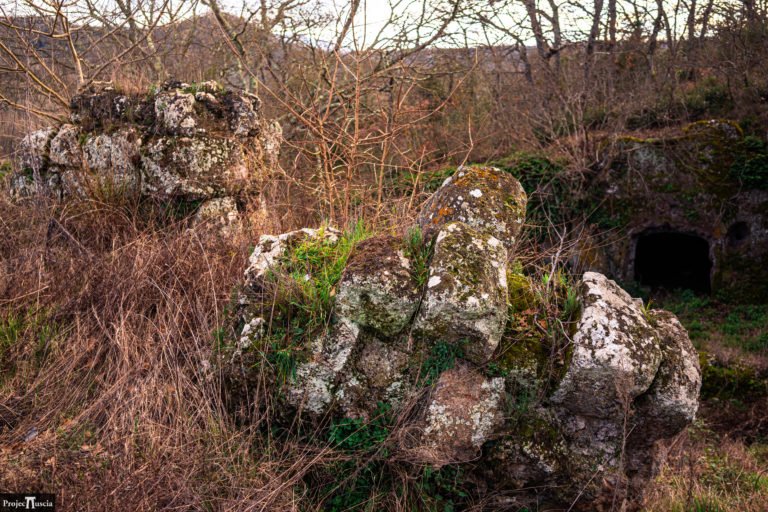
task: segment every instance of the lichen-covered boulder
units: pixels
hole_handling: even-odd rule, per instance
[[[295,246],[307,240],[339,239],[337,232],[305,230],[260,239],[245,278],[254,302],[242,302],[253,318],[247,322],[236,345],[244,357],[262,348],[261,362],[251,366],[258,376],[266,374],[279,383],[282,420],[294,423],[298,413],[322,432],[326,425],[365,431],[374,423],[377,437],[388,425],[397,426],[379,445],[381,456],[435,466],[460,463],[466,483],[494,496],[515,494],[515,505],[594,510],[633,510],[640,504],[643,491],[662,463],[671,440],[694,420],[701,378],[696,354],[684,329],[671,313],[650,311],[603,275],[588,271],[573,287],[566,276],[539,288],[519,263],[507,270],[507,247],[487,230],[454,221],[443,226],[436,236],[420,303],[400,240],[386,236],[358,244],[336,289],[335,309],[324,312],[329,328],[322,334],[310,333],[300,324],[297,336],[285,344],[292,327],[283,322],[276,342],[265,338],[266,315],[275,309],[282,274],[287,288],[304,289],[301,276],[307,267],[295,267],[306,246]],[[236,368],[245,375],[250,359]],[[281,271],[267,274],[273,265],[284,265]],[[277,357],[273,343],[283,352]],[[339,430],[325,432],[334,438]],[[287,321],[279,313],[276,322]]]
[[[194,115],[195,97],[193,94],[183,92],[177,89],[162,90],[154,99],[155,117],[167,135],[193,136],[197,131],[197,123]]]
[[[358,245],[348,262],[339,284],[335,300],[335,310],[338,317],[357,323],[361,326],[372,330],[383,338],[390,338],[399,334],[409,325],[419,303],[420,295],[417,284],[412,275],[411,265],[403,249],[402,240],[391,236],[382,236],[365,240]]]
[[[221,196],[232,196],[244,188],[248,181],[249,175],[242,146],[235,142],[224,139],[205,137],[165,137],[147,144],[142,150],[142,191],[148,195],[156,194],[188,200],[198,200]]]
[[[50,163],[57,166],[75,168],[83,166],[84,160],[83,148],[81,143],[79,130],[77,126],[70,124],[63,124],[51,141],[50,146]]]
[[[460,221],[479,231],[487,232],[499,240],[509,249],[513,246],[525,219],[527,196],[518,180],[508,173],[493,167],[460,167],[454,175],[446,179],[442,186],[433,194],[423,207],[417,218],[417,222],[424,232],[426,238],[438,233],[445,225],[455,221]]]
[[[433,258],[430,265],[427,286],[413,330],[414,335],[435,342],[464,343],[464,352],[467,359],[481,364],[491,357],[501,338],[506,320],[507,308],[507,250],[499,240],[487,232],[479,232],[460,222],[454,222],[443,227],[436,239]]]
[[[658,334],[662,352],[662,361],[654,381],[648,391],[639,397],[634,406],[633,428],[626,444],[628,472],[630,476],[630,494],[639,494],[648,482],[657,475],[666,456],[667,446],[666,440],[675,436],[695,421],[702,378],[698,355],[686,332],[673,313],[661,310],[652,310],[650,316]]]
[[[43,171],[48,162],[48,150],[50,141],[57,132],[53,127],[48,127],[43,129],[32,132],[24,137],[21,141],[18,148],[19,160],[19,165],[22,171],[30,172],[35,171]]]
[[[582,312],[573,341],[573,350],[568,370],[550,401],[576,414],[597,417],[621,416],[624,406],[649,388],[661,363],[662,354],[657,333],[644,314],[641,308],[624,290],[601,274],[587,271],[583,277],[580,293]]]
[[[492,433],[502,422],[501,406],[504,394],[504,381],[501,377],[489,378],[467,366],[462,365],[442,372],[439,377],[426,413],[426,418],[423,434],[424,446],[421,451],[425,459],[438,466],[448,463],[468,461],[477,457],[483,444],[487,441]]]
[[[110,134],[105,133],[94,136],[86,140],[83,148],[87,167],[89,169],[95,170],[97,175],[110,177],[118,184],[134,187],[138,185],[137,165],[139,161],[139,150],[141,143],[140,135],[134,127],[127,127]]]
[[[357,342],[359,334],[359,328],[353,324],[341,321],[332,326],[327,334],[313,342],[311,359],[307,362],[297,365],[295,382],[289,382],[286,387],[286,398],[291,405],[316,415],[322,414],[335,398],[336,387],[339,374],[344,369],[349,357]]]
[[[687,333],[674,314],[661,310],[651,310],[650,319],[656,330],[661,350],[661,363],[651,386],[642,396],[636,407],[644,409],[640,417],[647,423],[653,423],[653,428],[661,429],[662,438],[674,435],[687,425],[694,422],[698,408],[698,400],[702,379],[698,353],[691,342]]]

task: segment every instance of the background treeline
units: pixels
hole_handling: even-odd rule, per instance
[[[552,159],[561,159],[570,172],[580,173],[594,165],[601,142],[612,135],[641,131],[645,135],[685,121],[721,117],[736,118],[747,131],[760,133],[766,124],[768,21],[765,2],[711,0],[643,1],[507,0],[488,2],[457,0],[392,2],[391,6],[367,11],[365,3],[354,0],[340,11],[310,0],[281,0],[225,4],[216,0],[118,0],[114,2],[33,0],[3,4],[0,14],[0,157],[10,161],[16,141],[31,129],[64,119],[69,101],[81,85],[106,80],[129,92],[139,92],[170,78],[193,82],[212,79],[259,94],[268,116],[280,119],[284,132],[280,197],[293,203],[280,221],[306,222],[298,212],[340,220],[388,214],[392,198],[403,199],[402,208],[413,208],[415,195],[435,170],[467,161],[495,160],[519,152],[545,151]],[[371,20],[365,13],[388,14],[388,20]]]

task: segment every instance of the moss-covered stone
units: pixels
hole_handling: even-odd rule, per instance
[[[479,232],[460,222],[445,225],[436,238],[434,255],[431,262],[428,281],[420,312],[414,325],[413,334],[433,342],[466,342],[464,346],[465,358],[480,363],[489,360],[501,338],[506,318],[507,281],[506,276],[507,251],[500,241],[488,233]]]
[[[536,298],[530,278],[520,272],[510,271],[507,273],[508,293],[508,301],[511,313],[519,313],[536,307]]]
[[[417,284],[412,275],[410,263],[403,250],[401,239],[389,236],[380,236],[361,242],[352,254],[339,284],[335,302],[336,314],[341,318],[345,318],[373,331],[383,338],[391,338],[399,334],[409,325],[419,303],[420,295]]]

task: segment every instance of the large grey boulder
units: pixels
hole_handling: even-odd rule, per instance
[[[551,399],[552,403],[566,408],[573,413],[586,416],[601,417],[620,416],[626,405],[649,388],[659,368],[662,357],[658,334],[641,308],[624,290],[601,274],[588,272],[583,275],[580,293],[582,312],[573,341],[573,349],[568,371]]]
[[[413,328],[414,336],[433,342],[464,343],[464,353],[466,358],[477,363],[484,363],[491,357],[501,338],[506,321],[507,307],[507,251],[503,244],[491,234],[477,231],[462,222],[454,222],[443,227],[436,238],[433,258],[430,264],[428,281],[421,307]]]

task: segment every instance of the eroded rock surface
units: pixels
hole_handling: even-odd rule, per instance
[[[73,98],[70,107],[70,123],[30,133],[20,144],[16,178],[11,179],[13,191],[20,197],[35,192],[30,184],[36,173],[41,185],[58,197],[83,191],[88,182],[101,186],[115,185],[133,193],[154,196],[166,201],[201,202],[219,198],[236,197],[247,192],[254,181],[265,178],[276,168],[281,136],[280,125],[264,118],[258,98],[242,91],[224,89],[214,82],[191,84],[167,82],[157,90],[144,95],[125,94],[108,84],[93,84]]]

